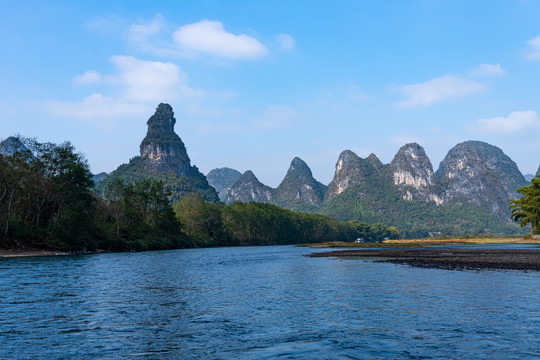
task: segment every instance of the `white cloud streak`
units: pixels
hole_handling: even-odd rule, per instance
[[[94,94],[84,98],[78,102],[71,102],[55,100],[51,100],[46,103],[48,110],[53,114],[68,118],[88,120],[96,120],[103,125],[112,120],[116,120],[120,117],[121,118],[148,113],[152,108],[144,104],[124,101],[120,101],[116,98],[103,96],[102,94]]]
[[[73,83],[77,85],[81,85],[96,84],[102,82],[102,75],[95,71],[88,71],[83,74],[78,76],[73,79]]]
[[[111,61],[117,68],[119,72],[115,77],[123,89],[122,94],[123,98],[130,101],[153,102],[173,101],[182,98],[199,98],[205,95],[202,90],[196,90],[192,89],[186,85],[187,77],[180,69],[180,67],[170,62],[165,63],[161,62],[146,61],[127,56],[112,56]]]
[[[526,42],[527,45],[527,49],[525,53],[525,58],[529,60],[540,60],[540,36],[538,36],[532,39],[531,39]]]
[[[129,26],[128,33],[128,40],[132,42],[139,43],[145,43],[149,38],[158,34],[164,29],[166,28],[167,24],[165,18],[161,14],[157,14],[149,23],[143,23],[133,24]]]
[[[467,127],[470,132],[477,133],[487,133],[493,135],[506,135],[523,131],[527,129],[531,129],[540,127],[540,119],[538,115],[535,111],[530,110],[526,111],[515,111],[511,113],[506,117],[496,117],[485,119],[478,119],[473,124],[469,124]]]
[[[239,35],[235,35],[226,31],[222,23],[218,21],[203,20],[199,22],[182,26],[172,34],[174,40],[181,50],[187,54],[201,54],[230,59],[254,59],[266,55],[268,51],[264,45],[254,38],[244,34]]]
[[[470,73],[474,76],[481,77],[502,76],[506,73],[505,72],[502,68],[499,63],[495,64],[482,64],[477,68],[475,69]]]
[[[403,107],[414,107],[425,106],[450,98],[463,96],[481,92],[485,89],[484,85],[474,81],[448,74],[438,78],[432,79],[426,82],[417,84],[407,85],[400,87],[400,92],[409,98],[398,104]]]
[[[294,51],[296,46],[295,40],[292,36],[288,34],[281,33],[277,35],[276,40],[277,43],[280,50],[287,51]]]
[[[113,74],[105,76],[94,71],[88,71],[81,75],[74,78],[74,83],[79,85],[90,84],[101,84],[111,89],[113,95],[105,95],[101,93],[96,93],[74,102],[55,100],[46,101],[46,106],[51,113],[68,118],[93,120],[97,123],[103,124],[108,121],[116,121],[123,117],[143,114],[150,111],[158,102],[183,102],[192,103],[207,96],[204,91],[190,88],[187,84],[187,77],[176,64],[169,62],[146,61],[129,56],[114,56],[110,58],[117,71]]]

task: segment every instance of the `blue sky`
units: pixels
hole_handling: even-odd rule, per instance
[[[71,141],[87,158],[94,173],[109,172],[136,155],[146,131],[146,122],[161,101],[172,104],[177,119],[176,130],[186,145],[192,162],[205,173],[216,167],[230,167],[241,171],[252,170],[265,185],[278,186],[295,155],[306,161],[319,181],[330,183],[339,153],[348,148],[364,158],[373,152],[387,164],[403,144],[415,141],[424,147],[436,170],[449,149],[463,140],[481,140],[500,147],[526,173],[535,173],[540,163],[540,94],[540,1],[178,1],[162,2],[124,1],[0,1],[0,40],[4,46],[0,59],[0,139],[16,134],[54,142]]]

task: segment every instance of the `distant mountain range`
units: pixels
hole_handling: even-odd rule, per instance
[[[333,179],[327,186],[314,178],[308,165],[298,157],[292,160],[286,175],[277,188],[272,188],[260,182],[251,170],[242,174],[234,169],[224,168],[211,170],[206,177],[191,163],[184,144],[174,130],[175,120],[172,108],[167,104],[159,104],[155,113],[147,122],[148,131],[140,146],[140,156],[134,157],[107,176],[96,174],[97,188],[103,190],[109,181],[119,178],[132,182],[146,178],[162,179],[173,193],[173,200],[191,194],[198,194],[208,201],[240,202],[262,202],[275,204],[288,209],[328,215],[341,220],[358,220],[369,223],[379,222],[397,227],[410,236],[427,236],[431,234],[463,235],[469,233],[510,233],[519,231],[519,226],[510,222],[508,200],[518,196],[516,189],[530,183],[520,172],[515,163],[497,147],[478,141],[468,141],[458,144],[450,150],[435,172],[423,148],[417,143],[407,144],[400,148],[390,164],[384,164],[373,154],[363,159],[350,150],[343,151],[338,158]],[[18,144],[7,144],[3,148],[12,148]]]
[[[510,222],[508,200],[518,196],[516,189],[530,183],[520,172],[515,163],[497,147],[478,141],[467,141],[457,145],[449,151],[436,172],[422,147],[414,142],[401,147],[390,164],[383,164],[373,153],[364,159],[349,150],[342,151],[338,159],[333,180],[326,186],[314,179],[308,165],[298,157],[293,160],[287,174],[279,186],[274,189],[262,184],[251,171],[247,171],[234,182],[232,176],[226,185],[214,176],[208,180],[211,186],[228,190],[220,193],[220,199],[228,204],[235,201],[250,202],[268,202],[290,209],[318,213],[331,216],[341,220],[361,220],[369,223],[380,222],[396,226],[414,236],[424,236],[442,233],[450,235],[462,235],[468,233],[512,233],[520,231],[516,225]]]

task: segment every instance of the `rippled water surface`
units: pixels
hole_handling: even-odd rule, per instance
[[[442,358],[469,359],[531,359],[540,357],[540,273],[508,271],[456,271],[425,269],[361,260],[339,260],[328,258],[307,258],[302,255],[316,250],[285,246],[271,247],[225,248],[64,257],[0,259],[0,358],[48,359],[69,358],[230,359],[365,359],[399,359]]]

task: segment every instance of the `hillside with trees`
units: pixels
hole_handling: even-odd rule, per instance
[[[207,202],[202,195],[192,194],[174,202],[170,190],[162,180],[148,179],[133,182],[115,178],[107,182],[102,195],[98,196],[87,161],[69,142],[58,145],[51,143],[40,143],[32,139],[16,138],[21,147],[12,154],[0,153],[0,249],[29,249],[34,248],[63,251],[139,251],[144,250],[218,246],[273,245],[308,243],[327,241],[351,241],[359,237],[372,241],[379,241],[386,237],[398,237],[397,230],[381,224],[371,225],[356,222],[342,222],[325,216],[291,211],[270,204],[238,202],[228,205],[218,202]]]

